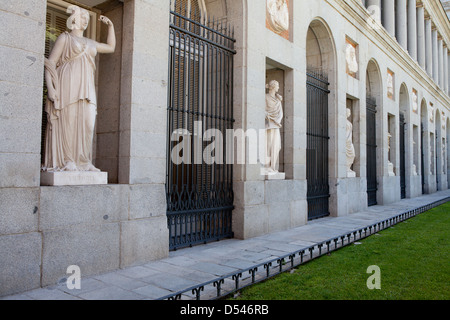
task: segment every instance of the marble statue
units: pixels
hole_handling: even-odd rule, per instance
[[[430,175],[433,175],[435,171],[434,169],[435,163],[434,149],[435,148],[431,147],[430,152]]]
[[[446,174],[446,143],[445,139],[443,139],[442,144],[442,174]]]
[[[413,177],[414,176],[417,176],[418,175],[417,171],[417,167],[414,163],[412,166],[412,170],[411,168],[412,172]]]
[[[279,88],[279,84],[277,81],[273,80],[266,86],[269,91],[266,95],[265,121],[266,125],[266,156],[265,171],[267,175],[276,174],[278,173],[279,163],[279,154],[281,150],[281,135],[280,130],[282,127],[283,114],[282,103],[283,99],[281,95],[278,94]]]
[[[279,34],[285,31],[289,31],[289,9],[286,0],[267,0],[267,19],[269,24],[273,31]]]
[[[347,167],[347,176],[350,177],[356,177],[356,173],[351,169],[354,163],[356,156],[355,150],[353,142],[353,125],[351,121],[350,120],[351,115],[351,111],[348,107],[347,110],[347,115],[346,136],[346,145]]]
[[[350,43],[347,43],[346,46],[346,55],[347,69],[350,74],[352,74],[352,75],[357,73],[359,69],[357,60],[356,55],[356,50],[354,46]]]
[[[88,27],[90,16],[88,11],[77,6],[73,5],[68,7],[67,12],[71,14],[67,21],[67,27],[72,32],[64,32],[58,38],[48,59],[45,59],[45,74],[48,91],[46,110],[48,121],[46,136],[46,147],[43,171],[50,172],[59,172],[63,171],[76,172],[100,172],[92,163],[94,130],[96,121],[97,107],[96,90],[94,81],[96,68],[95,59],[97,53],[114,53],[116,42],[113,23],[106,16],[100,16],[99,20],[108,26],[108,34],[107,43],[99,43],[83,36],[84,32]]]
[[[417,167],[415,163],[413,162],[416,160],[413,160],[412,169],[411,167],[412,174],[413,176],[417,176],[418,175],[417,171]],[[416,143],[416,142],[413,138],[413,149],[415,149]]]
[[[389,160],[388,161],[388,175],[391,176],[395,176],[394,167],[393,163]],[[388,151],[390,154],[391,145],[390,147],[392,135],[388,132]]]

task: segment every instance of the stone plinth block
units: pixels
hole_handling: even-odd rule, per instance
[[[42,240],[42,235],[36,232],[4,236],[0,236],[0,297],[14,294],[38,288],[40,284],[41,256]]]
[[[285,173],[281,173],[277,172],[279,173],[275,173],[267,175],[266,178],[268,180],[285,180],[286,178],[286,177]]]
[[[265,176],[265,180],[285,180],[286,176],[286,174],[285,173],[275,172],[270,172],[265,168],[261,168],[261,175],[264,176]]]
[[[120,228],[119,223],[104,223],[106,224],[92,226],[85,224],[64,228],[45,231],[42,234],[43,239],[42,252],[42,286],[54,285],[59,283],[67,277],[67,268],[72,265],[80,266],[82,278],[119,269],[120,249]]]
[[[41,172],[41,186],[71,186],[94,185],[108,185],[108,174],[105,172]]]

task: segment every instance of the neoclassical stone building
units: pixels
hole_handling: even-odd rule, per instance
[[[68,266],[79,265],[84,276],[101,273],[168,257],[171,250],[231,237],[246,239],[307,224],[311,220],[327,216],[345,216],[377,204],[386,204],[447,189],[450,181],[450,109],[449,64],[450,22],[441,1],[434,0],[286,0],[282,1],[240,0],[2,0],[0,4],[0,17],[3,27],[0,32],[0,129],[3,137],[0,143],[0,296],[54,284],[65,277]],[[113,21],[117,43],[114,54],[96,56],[97,119],[93,153],[95,166],[108,174],[108,184],[47,186],[41,178],[47,117],[44,108],[47,92],[44,82],[44,63],[60,33],[66,31],[67,7],[74,4],[88,10],[91,18],[85,37],[105,43],[108,29],[97,19],[103,14]],[[282,179],[261,174],[262,158],[256,151],[265,147],[257,133],[265,130],[266,85],[273,80],[278,81],[284,116],[280,132],[282,141],[279,163]]]

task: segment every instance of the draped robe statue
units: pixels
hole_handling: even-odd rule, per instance
[[[349,119],[351,115],[351,110],[347,108],[347,123],[346,127],[347,133],[346,145],[347,165],[347,173],[348,177],[354,177],[357,175],[356,174],[351,168],[354,163],[356,156],[355,150],[353,142],[353,126]]]
[[[282,97],[277,93],[279,89],[279,83],[273,79],[268,86],[269,92],[266,96],[266,107],[265,111],[266,115],[266,137],[267,141],[266,156],[266,170],[267,174],[274,174],[278,173],[279,163],[279,154],[281,150],[281,137],[280,128],[282,128],[283,113],[282,104]]]
[[[45,59],[45,71],[48,90],[48,97],[46,107],[48,122],[46,133],[44,171],[54,172],[63,171],[83,171],[100,172],[92,163],[93,142],[97,105],[96,93],[94,80],[96,67],[95,60],[97,53],[112,53],[115,49],[115,39],[113,23],[107,18],[102,15],[99,20],[109,26],[107,44],[100,43],[82,36],[88,25],[90,16],[88,11],[73,5],[68,8],[67,12],[72,14],[66,23],[71,32],[64,32],[59,36],[51,53],[49,59]]]

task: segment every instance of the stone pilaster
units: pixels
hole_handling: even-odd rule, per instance
[[[424,10],[423,5],[421,5],[417,7],[417,24],[416,22],[417,28],[417,58],[420,66],[424,69],[425,69],[426,65],[426,57],[425,28],[425,21]]]
[[[397,0],[396,3],[396,37],[399,44],[406,50],[408,49],[407,28],[407,4],[406,0]]]
[[[433,64],[432,62],[433,70],[433,78],[436,84],[437,82],[438,84],[439,74],[439,69],[438,71],[439,66],[439,62],[438,43],[438,32],[435,26],[432,30],[432,50]]]
[[[395,1],[389,0],[383,0],[383,9],[382,13],[383,17],[383,24],[388,33],[394,37],[395,37]]]
[[[426,51],[426,70],[429,76],[433,77],[433,60],[432,39],[432,22],[430,18],[426,18],[425,23],[425,35],[426,47],[425,45]]]
[[[416,0],[408,0],[408,22],[407,26],[408,40],[408,51],[411,57],[415,60],[417,60],[417,17],[416,4]]]

